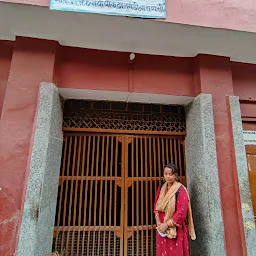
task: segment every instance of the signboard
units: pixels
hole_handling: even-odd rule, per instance
[[[78,12],[83,12],[103,14],[109,15],[124,16],[138,17],[145,18],[166,18],[166,11],[165,0],[104,0],[51,0],[50,5],[50,9],[53,10],[71,11]]]
[[[256,145],[256,131],[243,131],[243,133],[244,141],[245,145]]]

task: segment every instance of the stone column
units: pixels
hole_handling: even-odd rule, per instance
[[[59,173],[61,160],[63,139],[62,128],[62,115],[61,100],[57,88],[52,83],[42,83],[40,91],[32,150],[29,169],[29,176],[28,180],[20,233],[18,247],[18,256],[29,256],[45,255],[51,252],[53,232],[58,189]]]
[[[39,86],[42,81],[48,82],[52,82],[58,43],[53,41],[27,38],[17,37],[14,45],[9,74],[5,92],[0,123],[0,193],[0,205],[3,206],[1,210],[0,236],[1,244],[1,253],[4,255],[14,255],[17,249],[18,235],[21,221],[28,175],[29,175],[29,157],[31,149],[31,139],[34,133],[33,127],[38,101]]]
[[[194,256],[224,256],[225,254],[223,221],[221,212],[220,193],[220,188],[218,174],[218,166],[216,152],[212,99],[211,95],[207,94],[200,94],[193,102],[186,106],[186,111],[187,133],[185,144],[186,146],[186,159],[187,181],[188,188],[192,205],[194,221],[197,239],[191,242],[191,255]]]
[[[213,107],[214,129],[216,144],[216,149],[218,168],[218,181],[219,179],[221,209],[223,218],[224,233],[225,247],[227,256],[237,256],[246,255],[246,247],[245,236],[243,228],[242,217],[240,206],[240,198],[237,192],[238,186],[237,174],[234,170],[235,163],[234,152],[234,145],[232,131],[232,125],[230,117],[230,108],[228,102],[227,96],[233,96],[234,94],[232,75],[231,64],[230,59],[226,57],[203,55],[198,55],[195,59],[195,87],[198,91],[198,93],[211,94],[212,96]]]

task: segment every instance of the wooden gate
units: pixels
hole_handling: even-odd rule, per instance
[[[62,163],[59,182],[58,200],[54,233],[53,249],[66,255],[85,255],[89,256],[100,255],[126,255],[155,255],[155,225],[153,211],[155,192],[161,181],[163,166],[170,162],[175,163],[179,168],[182,180],[185,184],[184,147],[184,136],[143,135],[88,133],[65,133],[64,140]]]
[[[256,147],[253,145],[247,145],[246,148],[246,152],[248,168],[249,181],[250,185],[251,196],[254,213],[254,219],[256,223]]]

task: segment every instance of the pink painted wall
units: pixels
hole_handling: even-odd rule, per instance
[[[170,0],[166,0],[167,8],[167,17],[165,22],[171,22],[185,24],[189,24],[193,25],[217,28],[225,28],[229,29],[245,31],[256,32],[256,3],[252,0],[243,0],[245,1],[237,0]],[[6,2],[26,4],[36,5],[41,6],[49,6],[50,0],[0,0]]]
[[[236,63],[232,62],[231,65],[233,81],[233,86],[235,95],[239,96],[241,101],[241,108],[242,116],[245,117],[256,117],[256,65],[241,63]]]
[[[242,100],[252,100],[256,101],[256,65],[241,63],[234,63],[234,61],[231,65],[232,70],[233,82],[234,91],[236,95],[240,96],[241,101]]]
[[[250,0],[246,0],[242,1],[238,0],[166,0],[167,4],[167,21],[170,22],[210,27],[217,28],[225,28],[244,31],[256,31],[256,6],[254,1]]]
[[[126,53],[84,49],[60,46],[59,57],[55,68],[54,81],[59,87],[66,88],[91,89],[100,90],[127,91],[164,94],[190,96],[196,96],[199,92],[193,84],[198,82],[195,75],[196,65],[195,58],[185,58],[145,55],[137,54],[133,64],[129,60],[129,54]],[[229,95],[234,95],[239,96],[242,101],[247,100],[256,101],[256,65],[241,63],[230,62],[228,58],[225,59],[230,63],[229,75],[232,77],[233,86],[231,91],[225,92]],[[246,117],[256,117],[256,104],[252,102],[248,104],[241,103],[242,116]]]
[[[56,65],[54,80],[58,87],[69,88],[90,89],[103,90],[126,91],[128,90],[128,63],[129,55],[125,53],[91,50],[68,47],[61,47],[59,53],[59,58]]]
[[[60,57],[56,65],[54,80],[59,87],[68,88],[90,89],[101,90],[127,91],[163,94],[191,96],[195,95],[193,88],[193,58],[181,58],[145,55],[136,54],[136,58],[132,64],[129,60],[129,54],[125,53],[82,49],[69,47],[61,47],[60,53]]]
[[[133,91],[138,92],[147,92],[159,94],[179,95],[188,96],[195,96],[193,77],[193,58],[166,57],[162,56],[141,55],[137,55],[136,59],[132,68],[132,76],[133,80],[132,87]]]

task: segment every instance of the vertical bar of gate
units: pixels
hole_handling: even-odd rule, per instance
[[[184,160],[183,164],[184,162],[183,174],[185,178],[185,185],[187,185],[186,172],[186,160],[185,162],[186,157],[185,146],[185,142],[184,139],[181,143],[182,147],[181,151],[183,151],[183,162]]]
[[[77,136],[75,136],[74,143],[73,162],[72,165],[71,184],[71,189],[69,199],[70,200],[69,203],[68,220],[68,227],[67,238],[66,242],[68,248],[69,246],[69,237],[71,225],[72,206],[73,202],[73,196],[72,198],[73,192],[73,180],[75,168],[76,155],[77,145]],[[68,250],[65,252],[68,253]],[[72,232],[74,232],[73,229]]]
[[[107,208],[107,195],[108,181],[107,177],[108,179],[109,162],[108,163],[109,146],[109,136],[107,136],[106,139],[106,161],[105,170],[105,174],[104,174],[106,178],[103,181],[105,182],[105,186],[104,203],[104,228],[103,245],[103,255],[107,254],[106,253],[106,247],[105,249],[106,243],[105,244],[106,236],[106,226]]]
[[[154,203],[153,205],[154,200],[153,196],[154,192],[153,193],[154,187],[155,187],[155,192],[156,190],[156,181],[155,181],[156,177],[156,171],[154,168],[154,174],[153,176],[153,172],[152,153],[151,155],[152,147],[152,141],[151,143],[152,138],[151,137],[147,138],[149,139],[149,161],[150,179],[150,202],[151,220],[151,256],[154,250],[153,238],[154,234],[153,228],[154,220],[153,212],[154,210]],[[155,184],[155,186],[154,186],[154,182]]]
[[[178,162],[179,176],[180,178],[181,176],[183,182],[184,178],[182,174],[183,174],[181,160],[181,148],[180,141],[178,138]]]
[[[78,136],[78,155],[76,167],[76,180],[74,180],[75,186],[75,193],[74,204],[73,221],[73,225],[71,226],[75,227],[76,225],[76,214],[77,216],[76,209],[77,205],[78,183],[79,169],[80,165],[81,149],[81,136]],[[74,244],[75,236],[75,232],[74,229],[72,235],[71,256],[73,256]],[[79,247],[79,243],[77,239],[77,247]],[[79,233],[79,230],[78,231]]]
[[[86,136],[82,136],[81,139],[83,143],[82,148],[82,154],[81,152],[82,158],[82,164],[80,178],[80,186],[79,201],[79,205],[78,210],[79,208],[78,219],[78,229],[79,227],[78,234],[78,238],[77,251],[77,255],[79,255],[79,251],[80,245],[82,246],[84,245],[80,243],[80,235],[81,229],[80,231],[81,223],[81,212],[83,204],[82,199],[83,190],[84,184],[84,174],[85,154],[85,150]],[[82,231],[83,233],[85,232],[83,231]]]
[[[90,200],[89,205],[89,217],[88,224],[89,228],[91,225],[91,221],[92,205],[92,200],[93,194],[92,196],[93,189],[93,185],[96,181],[92,179],[91,181],[90,192],[90,197],[89,195]],[[95,149],[96,145],[95,144],[96,136],[93,136],[93,139],[92,144],[93,142],[92,149],[92,159],[91,172],[91,176],[93,176],[94,167],[95,163]],[[87,256],[89,256],[90,248],[90,237],[91,233],[90,228],[88,232],[87,250]]]
[[[161,178],[162,174],[161,173],[163,166],[161,166],[161,159],[160,144],[160,138],[157,138],[158,152],[158,177]],[[159,180],[159,182],[158,187],[160,183],[160,178]]]
[[[103,194],[102,196],[103,184],[104,180],[101,178],[106,175],[104,175],[104,169],[103,171],[104,166],[105,150],[105,136],[102,136],[102,144],[101,159],[100,176],[100,197],[99,214],[99,227],[101,227],[102,210],[102,200]],[[100,251],[101,231],[99,231],[98,238],[98,256]]]
[[[157,187],[157,182],[158,178],[157,171],[156,172],[157,167],[156,152],[156,138],[154,137],[152,138],[153,142],[152,145],[153,143],[153,149],[152,147],[153,153],[153,160],[154,168],[153,166],[154,170],[154,175],[155,181],[154,179],[155,183],[154,181],[155,186],[155,190],[156,192],[158,185]]]
[[[127,243],[126,237],[126,233],[124,237],[124,232],[127,232],[127,229],[124,228],[127,226],[125,222],[126,209],[125,204],[126,196],[125,198],[126,187],[125,183],[126,171],[126,153],[127,137],[125,136],[120,136],[122,143],[122,149],[121,166],[121,170],[122,170],[121,174],[122,178],[121,195],[121,213],[125,213],[123,214],[121,214],[121,220],[120,224],[121,232],[122,235],[121,236],[122,240],[120,254],[123,255],[123,254],[126,256],[127,254],[127,250],[126,241]]]
[[[139,199],[138,201],[139,195],[139,181],[138,183],[139,178],[139,174],[138,169],[139,169],[138,150],[138,138],[136,135],[135,139],[136,143],[136,148],[135,152],[136,158],[136,200],[136,225],[137,229],[136,238],[137,238],[136,251],[137,255],[139,255]]]
[[[161,153],[162,157],[162,168],[166,165],[165,150],[164,143],[164,139],[162,136],[161,141],[161,148],[162,148],[161,152],[162,154]]]
[[[143,155],[143,137],[141,137],[140,140],[140,158],[141,174],[140,174],[142,178],[141,181],[141,192],[140,190],[141,198],[141,227],[142,225],[141,232],[141,239],[142,251],[142,255],[144,255],[144,228],[143,230],[144,222],[144,184],[143,177],[146,177],[144,176]]]
[[[149,255],[148,248],[149,238],[148,240],[149,225],[149,221],[148,214],[152,215],[151,214],[151,210],[149,213],[148,210],[149,210],[148,203],[148,197],[149,195],[149,199],[152,200],[151,196],[150,198],[151,192],[148,196],[148,182],[152,183],[151,182],[151,174],[150,172],[149,182],[148,179],[148,156],[147,158],[148,154],[147,148],[148,150],[147,141],[147,137],[144,137],[144,145],[145,153],[144,151],[145,159],[145,166],[146,184],[146,189],[145,187],[146,194],[144,198],[146,199],[146,212],[145,210],[146,218],[146,255]]]
[[[127,214],[128,216],[127,207],[127,196],[128,192],[127,179],[127,155],[128,141],[129,137],[125,136],[123,137],[122,150],[122,177],[123,181],[122,188],[122,200],[121,198],[123,210],[124,215],[122,216],[123,222],[122,229],[123,227],[123,240],[124,248],[123,246],[124,255],[126,256],[127,254],[127,219],[128,221]]]
[[[165,138],[164,141],[165,139],[166,150],[165,148],[166,156],[166,163],[165,164],[171,163],[170,162],[169,147],[169,138]]]
[[[177,139],[174,139],[174,154],[175,160],[175,164],[178,168],[178,163],[177,150]]]
[[[111,227],[112,225],[112,194],[112,190],[113,176],[113,153],[114,149],[113,147],[114,139],[112,135],[110,138],[111,139],[110,150],[110,175],[111,179],[110,182],[110,190],[109,207],[109,228]],[[111,230],[109,229],[109,233],[108,242],[108,256],[110,256],[110,249],[111,243],[110,245],[111,234]]]
[[[63,221],[63,225],[62,225],[63,227],[66,226],[66,219],[67,203],[67,199],[68,195],[67,197],[68,189],[68,178],[66,181],[65,191],[64,206]],[[67,166],[67,177],[69,176],[70,164],[71,157],[72,141],[73,143],[72,137],[68,137],[70,138],[69,143],[68,161]],[[63,229],[62,231],[62,235],[61,248],[61,252],[63,247],[63,246],[67,247],[66,243],[65,245],[64,242],[64,233],[65,233]],[[65,253],[66,255],[66,252]]]
[[[97,136],[97,141],[96,158],[96,165],[95,186],[94,203],[94,223],[93,228],[94,226],[93,235],[93,246],[92,248],[94,255],[96,254],[94,253],[96,248],[95,247],[95,241],[96,225],[97,216],[96,214],[98,197],[97,196],[98,183],[98,179],[97,179],[99,175],[99,148],[100,140],[100,136]]]
[[[115,178],[117,178],[118,158],[118,137],[116,137],[116,141],[115,154]],[[114,208],[114,228],[116,231],[116,212],[117,208],[116,204],[117,198],[117,184],[115,183],[114,200],[115,203]],[[114,254],[112,255],[116,255],[116,238],[115,236],[114,243]]]
[[[157,159],[156,152],[156,144],[157,140],[154,136],[153,141],[153,150],[154,166],[154,171],[155,183],[154,181],[155,185],[155,192],[156,192],[159,185],[158,182],[159,184],[159,178],[160,178],[158,174],[160,172],[157,172],[157,161],[156,157]]]
[[[171,163],[174,163],[174,161],[173,158],[174,160],[173,153],[173,139],[170,139],[170,151]]]
[[[91,136],[88,136],[88,141],[86,145],[86,140],[84,140],[84,144],[83,149],[84,147],[83,158],[83,169],[84,171],[85,162],[84,164],[85,156],[85,152],[87,148],[87,152],[86,169],[86,174],[85,187],[84,200],[84,205],[83,222],[83,227],[87,226],[86,225],[87,215],[87,208],[89,200],[88,199],[88,182],[89,168],[90,152],[91,146],[90,148],[91,142]],[[84,255],[84,251],[85,233],[86,232],[84,229],[83,233],[82,244],[82,255]],[[90,225],[89,223],[88,227]],[[87,145],[88,143],[88,147]],[[86,139],[86,136],[85,137]]]
[[[132,187],[132,207],[131,205],[132,209],[132,255],[134,255],[134,228],[135,224],[134,215],[134,185],[138,183],[137,182],[138,181],[133,182]],[[131,175],[133,179],[133,181],[135,176],[134,165],[134,139],[135,139],[133,136],[133,140],[131,146],[131,174],[133,175]]]
[[[64,142],[63,140],[64,146],[64,155],[62,159],[62,169],[61,173],[60,188],[60,195],[58,211],[57,224],[57,228],[59,228],[60,224],[60,216],[62,211],[61,210],[62,206],[63,190],[64,182],[67,182],[64,179],[65,170],[66,164],[67,146],[68,145],[67,138],[68,137],[64,136]],[[59,233],[59,229],[57,229],[55,243],[55,249],[53,250],[57,251],[58,239]],[[63,232],[62,230],[62,234],[63,236]]]

